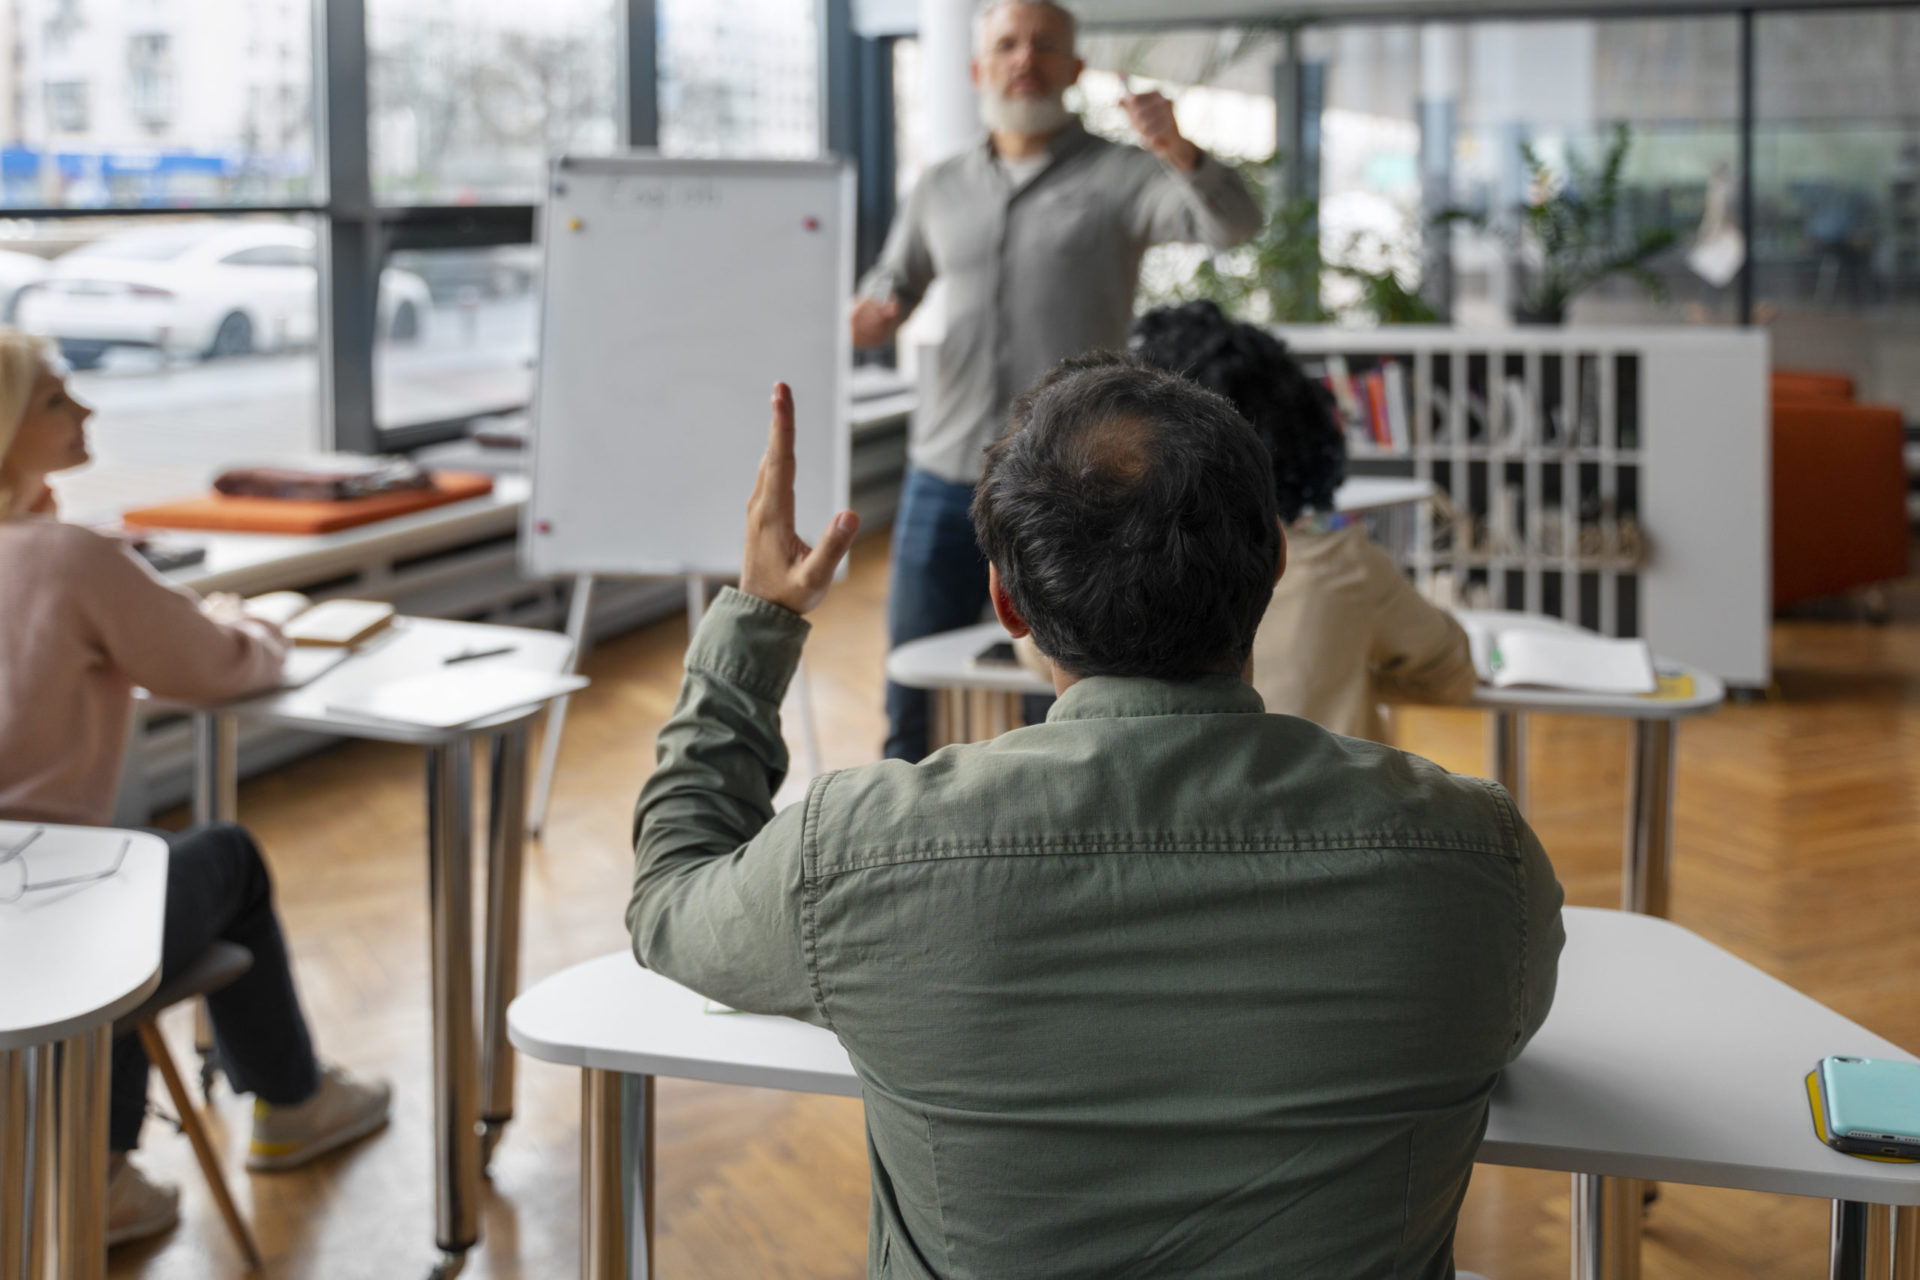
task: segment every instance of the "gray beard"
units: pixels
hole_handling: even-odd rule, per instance
[[[979,117],[989,131],[1031,136],[1053,134],[1074,118],[1061,98],[1035,99],[1002,96],[987,90],[979,95]]]

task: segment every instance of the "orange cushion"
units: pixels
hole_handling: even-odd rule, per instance
[[[433,472],[433,487],[341,501],[306,501],[230,496],[214,493],[127,512],[123,518],[126,524],[148,528],[306,535],[334,532],[490,494],[494,478],[483,473]]]
[[[1887,406],[1807,401],[1773,405],[1772,541],[1774,606],[1780,609],[1798,601],[1904,577],[1908,569],[1907,480],[1903,456],[1904,428],[1900,410]]]
[[[1853,379],[1847,375],[1829,372],[1784,370],[1776,369],[1771,374],[1772,395],[1775,400],[1795,400],[1852,401],[1856,394]]]

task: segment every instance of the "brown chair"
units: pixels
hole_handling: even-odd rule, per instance
[[[1858,404],[1834,395],[1834,385],[1810,387],[1814,394],[1780,394],[1809,391],[1808,375],[1790,375],[1785,389],[1776,373],[1772,421],[1772,501],[1773,604],[1776,611],[1808,599],[1885,583],[1908,575],[1909,538],[1903,416],[1896,407]]]
[[[189,1094],[157,1024],[158,1015],[180,1002],[198,999],[227,987],[249,970],[253,962],[253,954],[239,945],[218,940],[184,972],[167,981],[145,1002],[116,1021],[114,1034],[137,1034],[149,1058],[161,1074],[182,1128],[189,1140],[222,1218],[251,1271],[263,1266],[259,1248],[235,1204],[202,1117]]]
[[[1832,372],[1774,369],[1771,375],[1771,389],[1775,402],[1786,400],[1811,400],[1852,402],[1855,398],[1855,383],[1850,376]]]

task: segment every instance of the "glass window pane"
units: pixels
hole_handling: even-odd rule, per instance
[[[1912,72],[1920,53],[1920,13],[1909,9],[1763,15],[1756,27],[1756,314],[1773,332],[1773,358],[1778,365],[1839,370],[1854,375],[1862,398],[1901,405],[1909,417],[1920,414],[1920,86]]]
[[[1450,172],[1437,175],[1456,204],[1510,222],[1512,209],[1535,193],[1522,148],[1531,147],[1558,186],[1568,186],[1576,167],[1597,168],[1621,128],[1629,139],[1613,216],[1593,232],[1612,250],[1625,252],[1664,232],[1674,242],[1644,263],[1658,288],[1652,293],[1631,275],[1615,275],[1576,293],[1566,318],[1575,323],[1728,322],[1737,319],[1737,271],[1745,249],[1738,236],[1739,63],[1737,19],[1715,17],[1671,20],[1481,24],[1423,29],[1420,56],[1421,120],[1453,122],[1453,144],[1438,153]],[[1467,323],[1505,323],[1525,301],[1543,269],[1537,242],[1460,227],[1452,235],[1455,318]]]
[[[661,151],[668,155],[803,158],[817,155],[821,147],[819,31],[815,4],[803,0],[658,0]]]
[[[369,59],[369,142],[375,197],[385,204],[525,203],[540,199],[546,159],[554,154],[604,152],[616,146],[616,86],[618,30],[613,0],[366,0]]]
[[[473,249],[395,252],[381,274],[378,341],[375,357],[376,421],[387,430],[518,409],[530,402],[537,335],[540,251],[534,244]]]
[[[74,369],[69,384],[97,412],[88,427],[95,463],[55,480],[64,516],[88,521],[113,519],[128,506],[204,491],[215,472],[238,463],[313,451],[316,444],[317,273],[311,263],[316,221],[305,217],[194,217],[11,221],[0,225],[0,316],[26,330],[54,337]],[[262,256],[285,265],[236,265],[239,255]]]
[[[0,203],[17,208],[165,207],[310,202],[315,195],[311,0],[203,0],[191,6],[124,0],[0,0],[0,20],[9,36],[12,83],[0,98],[6,144],[0,148]]]

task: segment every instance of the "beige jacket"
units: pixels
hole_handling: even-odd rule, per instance
[[[1288,563],[1254,641],[1252,683],[1270,712],[1299,715],[1339,734],[1380,741],[1386,737],[1381,702],[1459,703],[1471,696],[1476,682],[1467,638],[1457,620],[1419,595],[1387,553],[1370,540],[1363,526],[1354,525],[1329,533],[1288,532]]]

